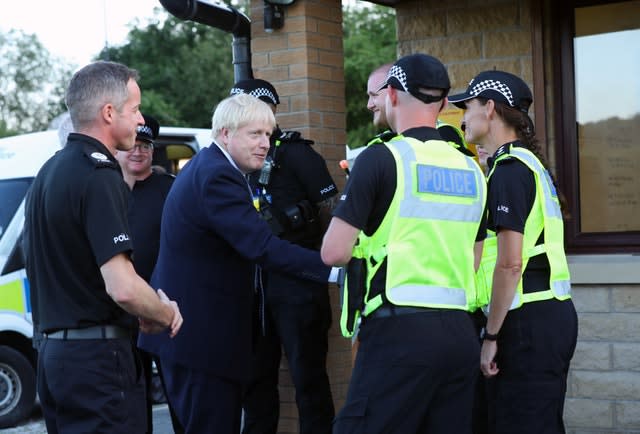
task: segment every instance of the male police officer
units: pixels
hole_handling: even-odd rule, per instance
[[[127,190],[114,155],[117,150],[126,151],[134,146],[137,126],[144,124],[139,109],[141,97],[136,71],[118,63],[99,61],[86,66],[75,73],[67,89],[66,102],[76,132],[69,134],[66,146],[47,161],[36,177],[27,198],[25,213],[26,270],[30,282],[34,321],[45,336],[40,348],[38,363],[38,393],[49,433],[83,432],[142,433],[146,428],[144,405],[144,381],[132,342],[133,321],[131,315],[139,317],[140,329],[148,333],[157,333],[169,329],[172,338],[182,326],[182,317],[175,302],[170,301],[162,291],[156,292],[136,274],[130,259],[132,248],[127,221]]]
[[[279,415],[278,378],[282,347],[286,355],[296,391],[296,400],[299,414],[300,434],[330,433],[334,410],[326,366],[326,361],[331,314],[327,284],[308,281],[276,272],[269,272],[265,277],[264,335],[259,337],[253,364],[253,374],[245,396],[243,408],[245,413],[243,433],[276,433]],[[262,170],[251,174],[250,183],[262,214],[269,222],[274,233],[280,237],[307,248],[318,249],[329,220],[337,190],[322,156],[312,149],[312,141],[303,139],[298,131],[282,131],[277,127],[273,134],[267,159]],[[246,93],[265,101],[275,112],[280,99],[274,87],[268,81],[257,79],[241,80],[232,87],[231,94]]]
[[[479,259],[484,229],[482,222],[486,196],[484,176],[475,161],[459,152],[442,139],[435,128],[437,118],[450,87],[447,71],[439,60],[423,54],[415,54],[399,59],[390,70],[384,85],[387,89],[385,111],[390,128],[401,134],[381,144],[372,144],[360,154],[324,239],[320,255],[327,264],[345,264],[351,259],[353,246],[361,230],[367,235],[365,288],[362,294],[362,310],[364,315],[359,334],[360,344],[345,405],[334,422],[334,433],[356,432],[358,427],[365,432],[389,432],[470,433],[473,390],[479,359],[479,343],[468,313],[470,296],[474,289],[474,261]]]

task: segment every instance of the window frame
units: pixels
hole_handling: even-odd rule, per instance
[[[640,231],[614,232],[581,232],[580,227],[580,191],[577,128],[576,123],[576,105],[574,63],[575,7],[582,7],[618,3],[622,1],[590,0],[578,0],[558,2],[552,0],[548,2],[551,8],[552,50],[552,64],[555,100],[553,105],[554,117],[554,135],[557,139],[555,149],[558,170],[557,177],[561,191],[565,195],[571,216],[565,223],[565,239],[568,253],[621,253],[640,252]]]

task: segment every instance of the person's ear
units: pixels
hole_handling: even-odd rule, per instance
[[[491,99],[488,99],[485,105],[484,104],[486,118],[488,119],[492,119],[496,113],[495,108],[495,101]]]
[[[390,101],[392,106],[394,107],[397,105],[398,97],[398,93],[397,89],[393,88],[392,86],[388,86],[387,89],[387,97]]]
[[[220,135],[222,139],[222,143],[226,149],[231,140],[231,134],[232,136],[230,129],[228,128],[223,127],[220,131]]]
[[[110,103],[108,103],[103,106],[102,107],[100,112],[104,121],[107,123],[111,123],[113,120],[113,112],[115,111],[115,107]]]

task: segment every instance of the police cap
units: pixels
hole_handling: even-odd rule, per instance
[[[244,79],[246,80],[241,80],[234,84],[230,91],[230,96],[241,93],[245,93],[255,97],[269,104],[278,105],[280,101],[277,93],[272,84],[267,81],[260,79]]]
[[[463,93],[449,96],[449,101],[460,108],[465,108],[464,102],[472,98],[481,97],[493,100],[519,110],[524,113],[528,113],[528,109],[532,103],[533,99],[531,91],[525,82],[517,76],[508,72],[496,70],[488,70],[480,73],[470,81],[467,90]]]
[[[430,103],[438,101],[446,96],[450,88],[450,82],[447,70],[443,64],[435,57],[420,53],[405,56],[396,61],[389,71],[385,82],[380,89],[390,86],[396,89],[409,93],[416,98],[426,103]],[[421,89],[439,89],[443,91],[440,96],[429,95],[421,91]]]
[[[136,140],[144,141],[149,143],[153,143],[157,137],[159,132],[159,124],[156,119],[149,115],[143,114],[144,119],[145,121],[144,125],[137,127],[137,133]]]

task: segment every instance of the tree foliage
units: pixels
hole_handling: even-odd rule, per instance
[[[104,48],[99,56],[100,59],[120,62],[140,71],[140,86],[142,90],[142,111],[152,114],[164,125],[210,128],[214,106],[222,99],[226,97],[233,83],[233,72],[231,48],[232,36],[220,30],[189,21],[183,21],[168,15],[166,19],[153,21],[143,28],[133,28],[128,35],[128,43],[119,47]]]
[[[133,22],[126,44],[105,48],[98,54],[97,59],[117,61],[139,70],[142,93],[142,111],[152,114],[164,125],[210,128],[214,106],[227,95],[233,83],[232,46],[232,35],[207,26],[189,21],[182,21],[158,7],[153,18],[143,24]],[[53,118],[65,111],[63,99],[65,89],[72,74],[72,67],[51,57],[35,36],[11,32],[0,37],[0,134],[19,133],[44,129]],[[395,12],[393,8],[372,5],[345,7],[343,18],[345,65],[348,143],[355,148],[363,144],[375,133],[370,114],[366,107],[366,83],[370,72],[381,64],[394,60],[396,56]],[[240,1],[233,1],[237,8]]]
[[[343,15],[345,80],[348,84],[346,88],[347,122],[348,144],[353,148],[364,145],[376,132],[372,122],[371,112],[366,108],[367,101],[366,86],[369,74],[377,67],[385,63],[391,62],[396,59],[396,42],[395,9],[387,7],[374,5],[367,7],[358,7],[346,8]]]
[[[64,101],[64,94],[67,83],[72,74],[72,66],[59,59],[52,57],[35,35],[29,35],[17,30],[12,30],[6,33],[0,33],[0,102],[0,137],[46,129],[49,121],[65,110]]]

